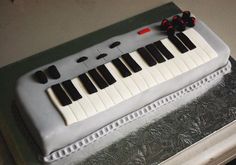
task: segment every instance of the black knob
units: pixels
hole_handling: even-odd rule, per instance
[[[175,29],[171,24],[169,27],[168,25],[166,32],[168,36],[173,36],[175,33]]]
[[[173,15],[172,21],[174,28],[179,31],[184,31],[185,30],[185,26],[186,26],[184,21],[183,20],[179,15],[175,15],[174,17]]]
[[[170,20],[164,19],[163,19],[161,23],[161,29],[163,30],[167,30],[167,29],[171,24],[172,23],[168,21]]]
[[[53,79],[57,79],[60,78],[60,74],[58,70],[55,65],[52,65],[48,67],[47,70],[48,75]]]
[[[188,20],[189,19],[191,15],[190,11],[184,11],[182,14],[182,19],[184,20]]]
[[[190,17],[187,21],[186,25],[189,27],[191,27],[195,26],[196,20],[196,18],[194,17]]]
[[[48,82],[47,76],[46,75],[43,71],[39,70],[40,71],[36,71],[34,74],[34,77],[39,83],[44,84]]]

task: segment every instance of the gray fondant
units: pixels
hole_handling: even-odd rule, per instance
[[[44,156],[48,155],[52,152],[70,144],[88,135],[111,122],[133,111],[138,109],[159,98],[165,96],[198,80],[225,65],[226,64],[230,53],[229,49],[224,42],[211,31],[205,24],[200,21],[198,21],[194,29],[200,33],[215,50],[218,54],[218,57],[210,61],[206,64],[198,67],[191,71],[183,74],[167,82],[158,85],[128,100],[123,102],[118,105],[85,120],[68,126],[66,126],[63,119],[46,94],[45,90],[52,85],[74,77],[91,69],[98,65],[106,63],[113,59],[118,57],[123,54],[120,52],[131,52],[142,46],[161,39],[166,38],[167,37],[155,28],[161,23],[159,22],[147,26],[153,30],[149,33],[142,36],[137,35],[137,30],[132,31],[123,35],[117,36],[63,59],[41,67],[34,70],[22,76],[18,81],[16,91],[17,102],[21,113],[25,121]],[[32,76],[35,71],[40,69],[44,70],[52,64],[56,65],[61,74],[61,78],[56,80],[49,79],[48,83],[43,85],[35,82]],[[116,40],[121,41],[121,45],[117,48],[109,49],[109,45]],[[82,56],[88,56],[88,61],[79,64],[75,61]],[[100,53],[108,53],[108,56],[100,60],[96,60],[96,56]]]
[[[96,131],[82,139],[51,153],[50,155],[44,157],[43,160],[46,162],[53,162],[66,157],[76,152],[76,162],[80,161],[107,146],[129,134],[131,132],[133,132],[139,128],[152,122],[166,115],[172,111],[198,97],[205,92],[210,88],[215,85],[221,80],[223,76],[231,71],[231,64],[229,61],[228,64],[222,68],[191,84],[179,90],[157,100],[149,104],[114,121]],[[84,148],[101,138],[103,138],[109,134],[113,137],[109,137],[104,140],[99,142],[99,148],[97,143],[88,149]],[[174,106],[171,107],[165,106],[173,102]],[[115,131],[119,132],[120,136],[117,136],[117,133],[112,133]],[[129,123],[134,121],[139,120],[134,123],[127,125]],[[126,127],[120,130],[122,126]],[[81,152],[84,149],[88,151]],[[61,164],[61,162],[58,163]]]

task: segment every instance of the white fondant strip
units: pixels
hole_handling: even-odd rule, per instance
[[[229,61],[225,66],[212,73],[196,82],[187,86],[184,88],[159,99],[148,105],[129,114],[123,117],[118,119],[98,130],[84,138],[79,140],[72,144],[51,153],[51,154],[42,158],[46,162],[52,162],[63,158],[69,155],[82,149],[100,138],[101,138],[117,129],[122,126],[137,119],[142,117],[146,114],[158,110],[158,108],[169,103],[174,101],[195,90],[206,85],[220,77],[224,77],[223,76],[231,71],[231,65]]]

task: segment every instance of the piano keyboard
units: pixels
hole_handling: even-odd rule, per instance
[[[197,31],[192,28],[190,28],[173,36],[171,36],[143,46],[132,52],[128,52],[124,53],[117,47],[121,54],[119,57],[79,75],[78,76],[53,85],[46,90],[52,102],[64,118],[66,125],[69,125],[86,119],[108,109],[149,89],[161,83],[163,83],[208,62],[209,61],[217,57],[217,53]],[[102,58],[106,61],[106,56],[101,54]]]

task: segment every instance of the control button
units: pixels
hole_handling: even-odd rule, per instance
[[[174,15],[176,16],[173,16],[172,21],[174,28],[178,30],[179,31],[184,31],[185,29],[185,23],[182,18],[178,15]]]
[[[84,61],[88,59],[88,57],[82,56],[84,57],[80,57],[77,61],[77,63],[83,62]]]
[[[191,27],[195,26],[196,21],[195,17],[191,17],[187,20],[187,24],[185,24],[189,27]]]
[[[118,41],[117,41],[113,43],[109,46],[110,49],[111,47],[111,49],[116,47],[120,45],[121,43]]]
[[[42,84],[44,84],[48,82],[48,80],[46,74],[42,71],[39,71],[35,72],[34,76],[37,81]]]
[[[182,18],[184,21],[189,19],[191,15],[190,11],[184,11],[182,14]]]
[[[139,35],[142,35],[151,31],[150,28],[145,28],[140,30],[137,32]]]
[[[169,36],[173,36],[175,32],[175,30],[173,26],[172,25],[168,27],[166,31],[167,35]]]
[[[172,25],[170,21],[169,23],[169,20],[165,19],[163,19],[161,23],[161,29],[163,30],[167,30],[168,27]]]
[[[48,67],[47,72],[49,76],[53,79],[57,79],[60,78],[60,74],[58,70],[55,65],[51,65],[53,66]]]
[[[105,53],[103,53],[99,55],[95,58],[97,59],[100,59],[106,57],[108,55]]]

